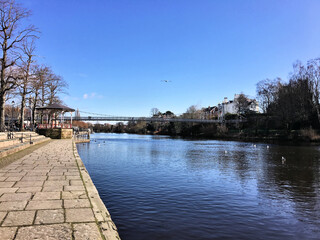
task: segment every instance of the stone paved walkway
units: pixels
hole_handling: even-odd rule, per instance
[[[75,147],[71,140],[55,140],[45,146],[40,148],[0,170],[0,240],[13,239],[17,240],[40,239],[92,239],[96,240],[101,239],[119,239],[115,226],[110,217],[81,161],[75,150]]]

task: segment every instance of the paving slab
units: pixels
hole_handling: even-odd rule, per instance
[[[98,193],[77,152],[75,144],[70,140],[56,140],[38,149],[0,170],[0,239],[26,240],[31,239],[106,239],[111,240],[120,238],[107,210],[100,198]]]
[[[20,210],[24,210],[25,206],[27,205],[28,201],[13,201],[9,202],[1,202],[0,205],[0,211],[5,211]]]
[[[73,225],[74,231],[74,236],[75,240],[80,240],[84,239],[89,240],[102,240],[101,235],[99,231],[98,226],[94,223],[83,223],[79,224],[75,224]]]
[[[35,213],[35,211],[12,211],[14,212],[9,212],[2,225],[3,226],[17,226],[32,225],[34,219]]]
[[[0,231],[1,240],[13,240],[16,232],[17,231],[17,227],[2,227],[1,226]]]
[[[21,201],[30,200],[32,195],[31,193],[4,193],[0,198],[0,202],[17,201]]]
[[[61,198],[61,192],[36,192],[33,198],[33,200],[57,200]]]
[[[8,212],[0,212],[0,224],[5,217],[7,213]]]
[[[37,212],[37,216],[35,222],[35,224],[46,224],[63,223],[64,221],[64,211],[63,209],[59,209],[57,210],[38,210]]]
[[[54,192],[61,191],[63,190],[63,186],[57,185],[55,186],[47,186],[42,188],[42,191],[45,192]]]
[[[66,209],[66,222],[91,222],[95,221],[95,219],[91,208],[75,208],[73,209]]]
[[[16,182],[0,182],[0,189],[3,188],[9,188],[13,186]]]
[[[37,200],[33,200],[29,202],[26,208],[27,210],[31,210],[48,209],[58,209],[62,208],[62,200],[43,200],[35,201]]]
[[[3,193],[12,193],[17,191],[19,189],[17,188],[0,188],[0,195]]]
[[[90,207],[90,203],[88,199],[67,199],[69,200],[64,200],[64,208],[88,208]]]
[[[22,188],[18,188],[17,192],[22,192],[33,193],[40,192],[42,189],[42,187],[20,187]]]
[[[83,199],[87,198],[86,192],[84,191],[63,191],[62,194],[62,199]]]
[[[19,229],[16,237],[15,240],[32,240],[36,239],[57,240],[65,240],[72,239],[72,229],[70,224],[56,224],[52,225],[44,225],[36,226],[22,227]]]

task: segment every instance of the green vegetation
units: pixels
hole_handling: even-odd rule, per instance
[[[279,78],[272,80],[268,79],[257,82],[257,96],[261,111],[257,112],[252,111],[249,105],[253,102],[244,94],[240,94],[235,103],[235,114],[228,113],[224,114],[223,119],[227,120],[238,119],[246,119],[246,122],[238,123],[205,124],[196,123],[174,122],[130,122],[126,125],[118,122],[115,126],[107,124],[103,125],[97,124],[93,126],[93,130],[97,132],[105,132],[149,134],[157,134],[176,135],[188,137],[223,138],[250,139],[288,140],[319,141],[318,131],[320,127],[319,89],[320,81],[320,59],[312,59],[305,66],[298,61],[294,66],[293,73],[290,74],[289,82],[285,83]],[[159,118],[199,118],[214,119],[219,117],[215,115],[204,115],[205,108],[199,109],[193,105],[186,110],[182,115],[176,116],[170,111],[162,113],[156,108],[151,109],[151,116]]]

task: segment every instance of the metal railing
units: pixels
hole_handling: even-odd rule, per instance
[[[90,133],[87,131],[79,131],[81,132],[76,131],[73,136],[74,139],[76,143],[79,142],[89,142],[90,140]]]
[[[176,118],[166,118],[146,117],[97,117],[90,116],[86,117],[78,117],[73,119],[76,121],[136,121],[157,122],[183,122],[204,123],[237,123],[246,122],[246,119],[225,120],[215,119],[216,120],[200,119],[196,119]],[[65,118],[65,120],[70,120],[70,118]]]
[[[57,124],[38,124],[38,129],[48,129],[57,128],[70,129],[73,127],[71,126],[73,125],[64,123],[61,123]]]

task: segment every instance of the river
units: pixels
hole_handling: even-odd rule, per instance
[[[145,240],[170,239],[174,240],[215,239],[320,239],[320,146],[294,146],[228,141],[204,140],[187,140],[165,136],[117,134],[100,134],[92,134],[91,143],[77,144],[78,152],[113,219],[118,228],[120,236],[123,240]]]

